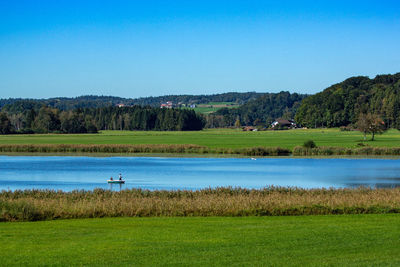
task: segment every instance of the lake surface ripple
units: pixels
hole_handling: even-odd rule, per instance
[[[247,158],[173,158],[151,157],[102,157],[30,156],[0,156],[0,190],[35,189],[49,189],[69,191],[77,189],[91,190],[97,188],[120,190],[119,184],[111,186],[105,182],[112,176],[117,179],[119,172],[123,175],[126,182],[121,188],[164,189],[201,189],[211,187],[227,186],[249,188],[261,188],[272,185],[277,186],[293,186],[305,188],[352,187],[364,186],[377,188],[400,187],[400,159],[363,159],[271,158],[261,158],[254,160]]]

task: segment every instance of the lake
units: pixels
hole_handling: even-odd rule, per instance
[[[380,188],[395,187],[400,186],[400,159],[370,159],[296,158],[259,158],[255,160],[248,158],[174,158],[152,157],[107,157],[53,156],[0,156],[0,190],[33,189],[49,189],[69,191],[77,189],[91,190],[97,188],[120,190],[119,184],[112,187],[105,181],[112,176],[116,179],[121,172],[127,183],[120,188],[167,189],[198,189],[210,187],[227,186],[250,188],[261,188],[272,185],[277,186],[293,186],[305,188],[352,187],[364,186]]]

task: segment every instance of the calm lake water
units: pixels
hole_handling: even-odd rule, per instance
[[[127,183],[121,188],[168,189],[199,189],[209,187],[227,186],[251,188],[262,188],[269,185],[280,186],[294,186],[306,188],[336,187],[354,187],[363,186],[383,188],[400,186],[400,160],[386,159],[347,159],[285,158],[263,158],[255,160],[247,158],[171,158],[149,157],[100,157],[14,156],[0,156],[0,190],[33,189],[51,189],[68,191],[76,189],[91,190],[95,188],[110,189],[110,185],[105,182],[112,176],[116,178],[121,171]],[[113,185],[113,190],[120,190],[119,185]]]

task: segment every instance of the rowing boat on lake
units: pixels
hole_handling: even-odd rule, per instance
[[[125,183],[125,180],[107,180],[108,183],[123,184]]]

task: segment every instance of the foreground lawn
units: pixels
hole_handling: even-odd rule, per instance
[[[103,131],[99,134],[47,134],[25,135],[0,135],[0,144],[193,144],[215,148],[239,148],[259,146],[279,147],[291,149],[296,146],[302,145],[306,140],[314,140],[318,146],[357,147],[357,144],[363,141],[362,133],[356,131],[348,132],[342,132],[336,129],[318,129],[279,131],[242,132],[241,130],[229,129],[215,129],[192,132],[170,132],[148,131]],[[400,147],[400,131],[395,130],[391,130],[381,135],[376,136],[376,141],[368,141],[364,143],[371,146],[390,147]]]
[[[0,262],[4,265],[150,265],[222,266],[241,265],[253,265],[334,266],[350,265],[359,266],[375,265],[386,266],[400,266],[400,215],[346,215],[324,216],[254,217],[194,217],[112,218],[48,221],[20,223],[0,223]]]

